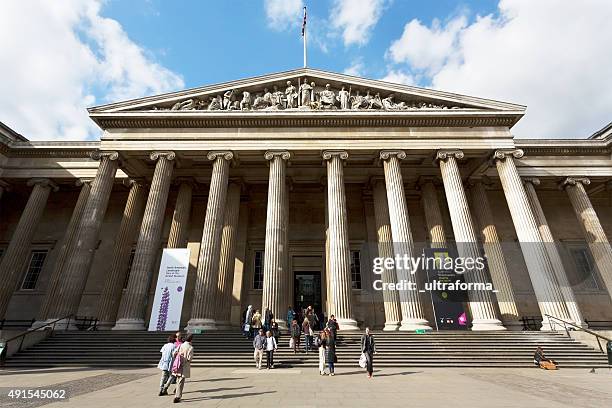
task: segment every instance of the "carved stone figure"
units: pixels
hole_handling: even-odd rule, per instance
[[[365,109],[368,107],[369,103],[365,98],[365,97],[360,95],[359,90],[358,91],[357,89],[356,94],[353,98],[351,105],[352,110],[353,109]]]
[[[319,98],[320,108],[323,109],[330,109],[335,107],[336,99],[335,93],[330,89],[330,84],[326,84],[325,89],[319,93]]]
[[[201,101],[197,99],[189,99],[187,100],[178,102],[173,105],[170,110],[198,110],[203,108],[203,101]]]
[[[208,110],[211,111],[221,110],[221,104],[220,102],[221,98],[219,94],[218,96],[214,97],[212,97],[210,102],[208,106]]]
[[[305,78],[304,81],[305,82],[300,85],[299,91],[301,96],[300,105],[303,106],[309,106],[310,104],[313,100],[312,95],[313,87],[307,82],[307,78]]]
[[[263,99],[267,105],[267,107],[269,107],[273,105],[272,97],[272,93],[269,92],[268,88],[264,88],[264,92]]]
[[[264,99],[261,93],[257,93],[255,99],[253,103],[253,109],[258,110],[264,109],[268,107],[268,105],[266,101]]]
[[[234,93],[233,89],[225,92],[223,96],[223,109],[226,110],[230,110],[232,105]]]
[[[369,109],[381,109],[384,107],[383,106],[380,95],[379,93],[376,93],[374,97],[370,99],[369,104]]]
[[[292,85],[291,81],[287,81],[287,87],[285,91],[286,104],[285,108],[293,108],[297,107],[297,101],[298,93],[296,87]]]
[[[338,94],[337,99],[340,103],[340,109],[341,109],[345,110],[350,109],[350,92],[345,90],[345,89],[344,85],[342,87]]]
[[[251,97],[249,92],[248,91],[244,91],[242,100],[240,102],[240,110],[250,110],[251,108]]]
[[[282,91],[279,91],[277,86],[273,86],[272,99],[273,106],[274,106],[278,109],[284,109],[286,106],[286,102],[284,99],[284,95]]]

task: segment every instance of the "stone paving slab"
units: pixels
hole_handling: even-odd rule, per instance
[[[459,406],[468,408],[521,407],[612,407],[612,371],[602,369],[593,374],[585,370],[572,370],[546,371],[535,369],[473,369],[403,368],[375,370],[375,377],[369,380],[360,368],[338,370],[336,377],[320,376],[317,369],[283,369],[267,370],[224,368],[192,368],[192,377],[186,384],[181,406],[238,407],[272,406],[277,407],[416,407]],[[91,370],[66,368],[56,369],[0,371],[0,386],[4,394],[9,387],[67,387],[69,400],[61,402],[45,401],[46,407],[86,407],[97,408],[145,406],[149,408],[172,406],[172,396],[157,397],[160,371],[156,369],[126,370]],[[10,401],[10,405],[5,405],[6,395],[1,395],[0,406],[19,407],[31,407],[43,405],[36,401]]]

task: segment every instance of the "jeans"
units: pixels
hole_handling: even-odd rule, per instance
[[[307,335],[305,335],[305,348],[306,352],[310,351],[312,346],[312,342],[313,336]]]
[[[333,361],[329,361],[328,364],[329,369],[330,373],[334,373],[334,363]]]
[[[267,360],[266,365],[267,368],[272,368],[274,364],[273,359],[274,350],[267,350],[266,353]]]
[[[163,391],[166,387],[165,388],[166,383],[171,375],[170,370],[162,370],[162,376],[160,382],[160,391]]]

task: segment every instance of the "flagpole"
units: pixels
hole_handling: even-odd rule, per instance
[[[304,68],[308,67],[307,66],[307,39],[306,18],[306,7],[304,7],[303,32],[303,52]]]

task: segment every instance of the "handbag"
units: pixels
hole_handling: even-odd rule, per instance
[[[365,368],[367,364],[367,359],[365,353],[362,353],[359,359],[359,365],[361,368]]]
[[[250,326],[251,328],[250,324],[245,324],[244,327],[244,331],[250,331]]]
[[[294,348],[295,344],[295,340],[292,336],[292,338],[290,338],[289,343],[289,347],[290,349]]]

